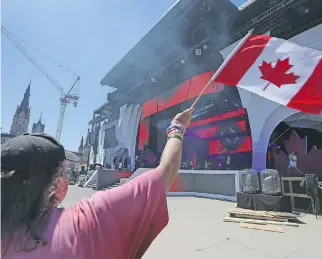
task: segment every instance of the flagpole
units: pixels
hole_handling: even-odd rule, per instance
[[[206,89],[207,89],[212,82],[214,82],[217,77],[230,60],[236,53],[240,48],[252,34],[252,33],[254,30],[255,29],[251,29],[247,34],[237,45],[235,48],[228,56],[217,70],[202,90],[196,99],[193,103],[190,108],[194,108],[194,107],[197,103]]]

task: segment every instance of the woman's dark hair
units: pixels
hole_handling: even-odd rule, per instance
[[[47,242],[43,240],[43,231],[47,224],[51,206],[56,203],[55,198],[52,194],[52,190],[56,188],[57,179],[61,177],[63,172],[61,167],[62,162],[58,162],[55,166],[53,170],[46,172],[24,181],[20,181],[14,177],[7,177],[12,172],[1,172],[1,235],[2,239],[5,237],[11,239],[12,235],[18,232],[18,240],[16,240],[14,248],[16,252],[23,251],[29,251],[34,250],[39,242]],[[25,241],[29,239],[26,237],[31,237],[35,242],[31,248]]]

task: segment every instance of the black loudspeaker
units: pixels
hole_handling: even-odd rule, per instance
[[[252,194],[255,193],[259,193],[261,192],[261,188],[259,174],[258,172],[252,169],[247,169],[242,171],[242,175],[243,191],[244,193],[248,193]]]
[[[281,193],[281,180],[278,171],[273,169],[266,169],[262,171],[261,171],[260,175],[261,181],[262,193],[268,195],[280,195]]]

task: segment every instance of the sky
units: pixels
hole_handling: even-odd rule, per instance
[[[61,139],[66,149],[77,151],[82,136],[86,137],[88,125],[94,110],[104,103],[108,92],[113,90],[107,86],[101,86],[100,81],[103,77],[144,35],[177,0],[116,0],[95,0],[91,1],[79,0],[27,0],[1,0],[1,25],[55,61],[52,62],[36,51],[26,46],[27,53],[55,79],[67,91],[76,79],[75,75],[69,73],[56,64],[60,64],[80,76],[80,82],[79,87],[75,89],[80,95],[79,103],[77,109],[71,105],[67,105]],[[31,95],[30,99],[31,113],[29,127],[30,132],[33,123],[37,122],[42,110],[45,126],[45,133],[55,136],[57,127],[60,107],[60,93],[18,49],[5,37],[1,34],[1,126],[3,132],[9,132],[15,110],[20,103],[31,79]],[[231,1],[238,6],[245,2],[244,0]]]

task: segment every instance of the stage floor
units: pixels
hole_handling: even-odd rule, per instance
[[[320,258],[319,248],[322,240],[322,219],[317,219],[310,215],[304,215],[298,219],[308,224],[296,228],[290,227],[282,227],[284,233],[275,233],[241,228],[237,223],[224,223],[223,218],[229,214],[227,212],[229,208],[233,208],[237,205],[233,203],[198,198],[180,197],[168,197],[168,204],[170,219],[169,224],[154,242],[143,258],[144,259],[208,259],[212,258],[229,259],[243,258],[252,259],[287,259]],[[83,198],[88,197],[95,192],[89,189],[70,186],[69,192],[63,206],[69,206]]]

